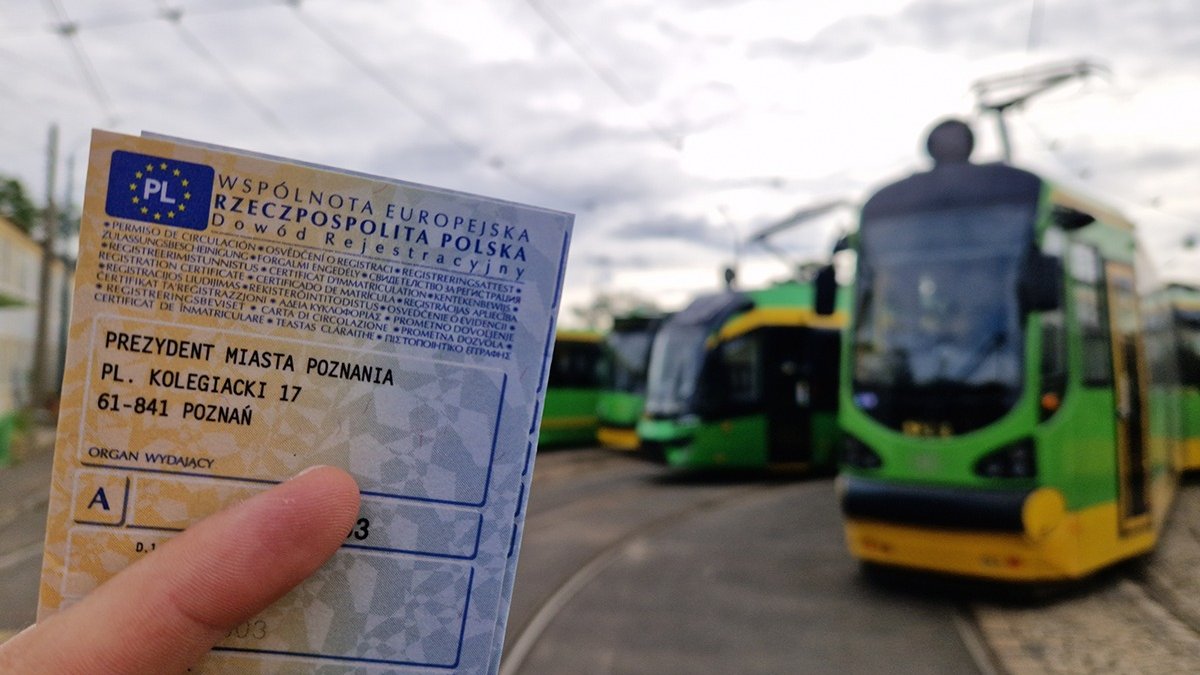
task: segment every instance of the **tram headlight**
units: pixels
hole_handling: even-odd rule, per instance
[[[847,435],[844,440],[841,459],[842,463],[854,468],[865,469],[876,469],[881,467],[883,463],[882,458],[866,444],[851,436]]]
[[[1015,443],[1008,445],[989,453],[976,462],[974,470],[977,475],[987,478],[1034,478],[1037,474],[1036,460],[1034,446],[1032,439],[1023,439]]]

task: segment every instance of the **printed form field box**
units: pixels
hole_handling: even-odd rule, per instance
[[[383,554],[343,548],[310,578],[250,622],[242,637],[235,633],[217,646],[219,650],[326,657],[342,661],[361,661],[398,665],[453,666],[460,650],[466,613],[470,602],[474,571],[468,563]],[[68,533],[67,568],[62,591],[65,598],[77,600],[140,558],[167,542],[175,533],[77,526]],[[327,635],[318,653],[311,650],[310,630],[318,630]],[[308,614],[304,623],[294,620],[303,607],[320,607],[322,611]]]
[[[221,509],[269,489],[270,485],[239,483],[235,481],[189,478],[99,470],[77,472],[73,521],[78,524],[121,526],[136,529],[176,532]],[[477,554],[483,517],[474,509],[366,496],[362,500],[358,521],[344,544],[348,548],[466,560],[473,559]]]
[[[215,330],[154,323],[155,335],[187,334],[190,359],[129,349],[151,345],[144,324],[138,329],[115,317],[99,317],[92,324],[91,348],[101,355],[91,363],[84,396],[89,402],[80,424],[79,462],[85,466],[127,468],[189,476],[208,476],[257,481],[295,473],[318,462],[343,467],[355,477],[363,494],[478,507],[486,502],[507,376],[498,371],[374,352],[359,352],[306,342],[264,338]],[[251,359],[246,354],[272,354]]]

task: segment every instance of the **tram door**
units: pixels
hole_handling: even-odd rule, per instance
[[[773,464],[786,463],[807,463],[812,461],[811,397],[811,364],[809,356],[808,330],[797,328],[777,328],[764,331],[763,340],[765,373],[764,384],[768,461]]]
[[[1145,350],[1140,329],[1138,301],[1133,271],[1130,265],[1110,262],[1106,267],[1109,313],[1111,326],[1116,416],[1116,437],[1120,528],[1125,533],[1150,526],[1149,475],[1147,464],[1148,437],[1146,396],[1147,392]]]

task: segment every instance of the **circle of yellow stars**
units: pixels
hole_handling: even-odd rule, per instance
[[[135,171],[135,178],[140,179],[153,173],[157,170],[165,172],[169,169],[168,163],[162,162],[156,166],[152,163],[148,163],[143,170]],[[165,216],[168,220],[174,219],[178,212],[186,211],[187,204],[179,202],[174,209],[166,211]],[[141,204],[141,198],[136,194],[138,183],[130,183],[129,188],[135,193],[131,200],[134,205]],[[185,190],[182,196],[185,201],[190,200],[191,194],[186,189],[190,182],[186,179],[182,179],[181,184]],[[156,210],[152,216],[156,221],[161,221],[164,216],[164,212]],[[149,208],[143,205],[139,210],[142,215],[150,215]],[[182,174],[178,168],[170,170],[171,176],[178,177]]]

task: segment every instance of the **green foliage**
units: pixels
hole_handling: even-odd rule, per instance
[[[6,217],[27,233],[31,231],[38,215],[38,209],[29,198],[23,186],[18,180],[0,175],[0,216]]]

